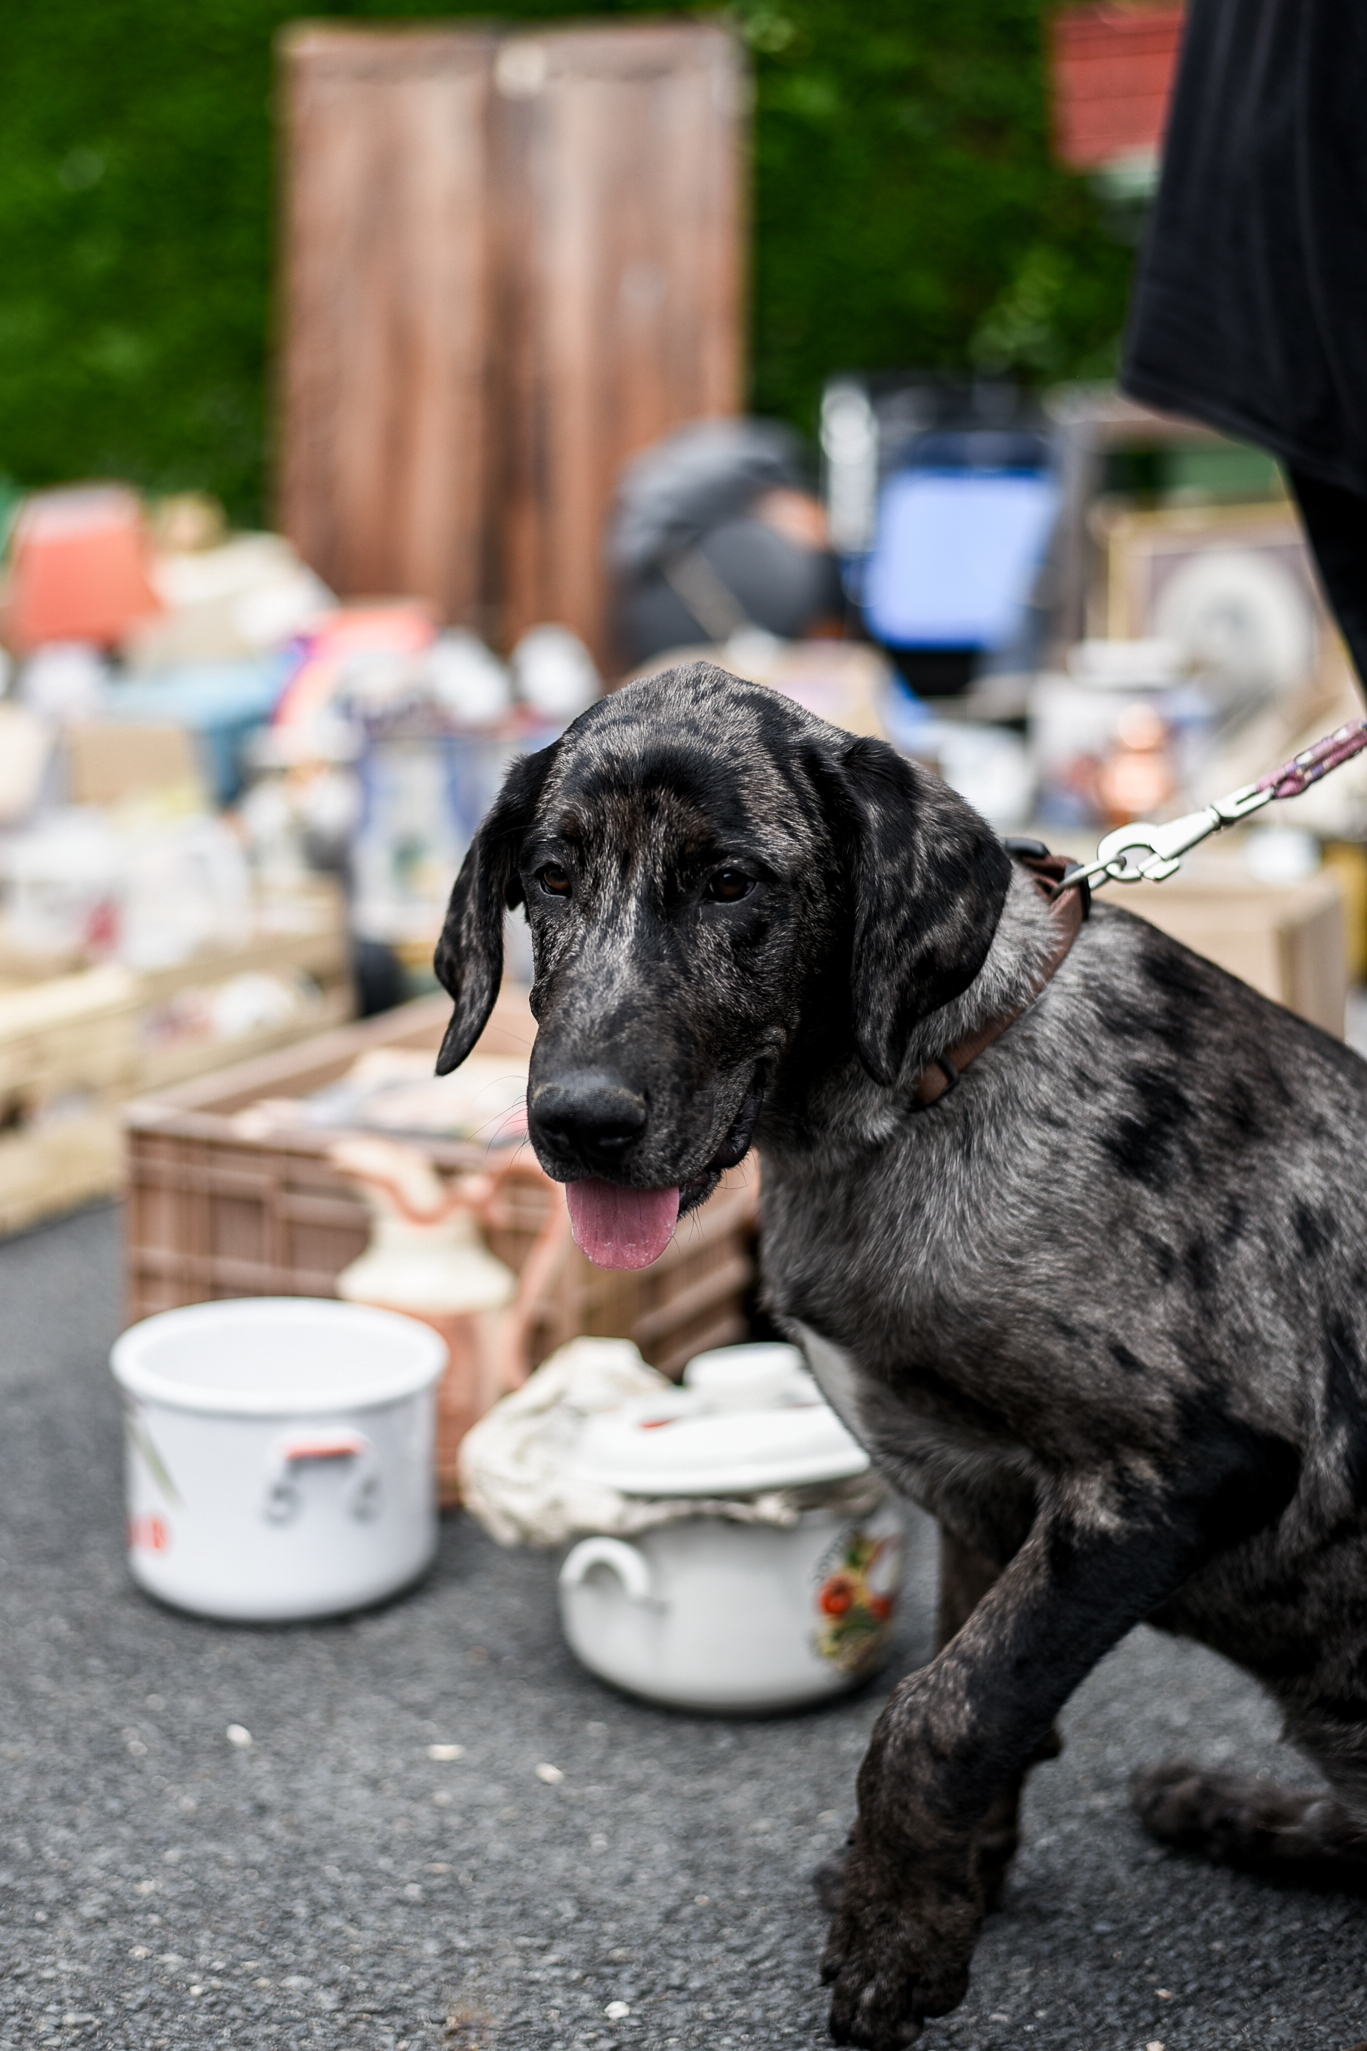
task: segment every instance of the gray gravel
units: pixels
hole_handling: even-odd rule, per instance
[[[423,1590],[387,1611],[331,1626],[269,1631],[218,1628],[160,1610],[133,1591],[122,1569],[118,1418],[104,1362],[119,1316],[117,1214],[103,1209],[0,1247],[4,1411],[0,1596],[5,1620],[0,2047],[95,2043],[137,2051],[217,2044],[381,2051],[578,2051],[578,2047],[816,2047],[826,2043],[816,1967],[822,1927],[806,1874],[844,1834],[858,1758],[885,1687],[823,1713],[747,1724],[674,1717],[617,1699],[576,1669],[559,1638],[546,1557],[499,1552],[462,1518],[448,1522],[438,1567]],[[1024,1852],[1002,1912],[987,1927],[966,2008],[926,2033],[932,2051],[1250,2047],[1340,2051],[1367,2034],[1367,1906],[1339,1897],[1290,1896],[1170,1858],[1146,1844],[1124,1810],[1123,1784],[1133,1764],[1178,1750],[1260,1760],[1281,1769],[1271,1716],[1247,1684],[1209,1655],[1139,1631],[1102,1666],[1067,1712],[1065,1759],[1035,1775]],[[904,1666],[926,1656],[932,1549],[922,1532],[898,1652]],[[432,1742],[464,1745],[456,1763],[430,1761]],[[249,1748],[228,1742],[230,1723],[251,1731]]]

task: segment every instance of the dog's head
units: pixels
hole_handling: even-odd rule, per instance
[[[662,1250],[677,1219],[746,1153],[766,1090],[791,1093],[805,1072],[854,1054],[877,1082],[897,1079],[914,1025],[963,991],[981,968],[1005,898],[1010,862],[988,826],[937,779],[877,741],[851,738],[771,691],[698,663],[635,684],[591,707],[554,746],[517,763],[475,838],[453,890],[435,966],[456,1007],[437,1065],[445,1073],[467,1056],[489,1016],[501,978],[503,911],[525,903],[536,965],[531,1007],[539,1022],[529,1084],[529,1133],[543,1167],[570,1190],[579,1243],[607,1265],[643,1265]]]

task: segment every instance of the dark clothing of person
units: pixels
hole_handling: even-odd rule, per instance
[[[1132,302],[1122,381],[1132,395],[1162,409],[1187,413],[1274,453],[1314,477],[1367,496],[1367,4],[1362,0],[1191,0],[1165,148],[1162,180]]]
[[[1292,464],[1286,467],[1326,595],[1341,630],[1360,680],[1367,686],[1367,496],[1327,482]]]
[[[1165,146],[1162,179],[1132,298],[1121,381],[1131,395],[1160,409],[1190,416],[1275,453],[1288,471],[1325,586],[1362,678],[1367,682],[1367,0],[1191,0]]]

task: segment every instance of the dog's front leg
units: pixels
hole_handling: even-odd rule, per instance
[[[1060,1755],[1063,1744],[1052,1726],[1019,1770],[1000,1788],[976,1836],[976,1850],[986,1909],[991,1910],[999,1901],[1019,1840],[1019,1808],[1028,1768]],[[942,1525],[939,1540],[939,1584],[935,1643],[937,1652],[952,1642],[999,1575],[1002,1567]],[[838,1894],[827,1904],[833,1909],[838,1906]],[[843,1887],[844,1862],[842,1858],[839,1881]]]
[[[939,1584],[935,1644],[939,1652],[955,1638],[1000,1573],[1001,1565],[942,1525],[939,1532]],[[1024,1767],[1000,1789],[977,1834],[976,1849],[986,1908],[996,1906],[1018,1844],[1018,1810],[1026,1771]],[[847,1861],[854,1834],[815,1870],[812,1877],[821,1904],[833,1913],[839,1908],[844,1888]],[[1057,1756],[1062,1745],[1051,1729],[1025,1766]]]
[[[1102,1655],[1188,1576],[1194,1565],[1191,1525],[1156,1502],[1139,1518],[1104,1507],[1113,1493],[1102,1484],[1082,1498],[1044,1506],[1029,1539],[975,1606],[965,1626],[929,1665],[900,1684],[877,1722],[858,1780],[859,1812],[846,1869],[843,1901],[832,1922],[822,1975],[835,1982],[830,2025],[835,2041],[888,2051],[916,2041],[925,2018],[946,2013],[961,2002],[985,1903],[976,1839],[994,1803],[1040,1747],[1070,1693]]]

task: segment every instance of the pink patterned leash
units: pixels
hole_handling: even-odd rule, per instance
[[[1253,787],[1257,790],[1269,789],[1272,800],[1300,795],[1315,782],[1367,748],[1367,719],[1346,724],[1301,753]]]
[[[1141,822],[1119,827],[1100,841],[1094,862],[1071,867],[1056,887],[1055,894],[1081,883],[1095,889],[1109,882],[1164,881],[1179,869],[1183,855],[1210,835],[1247,818],[1272,801],[1300,795],[1314,783],[1367,748],[1367,719],[1344,725],[1267,776],[1198,811],[1158,827]]]

